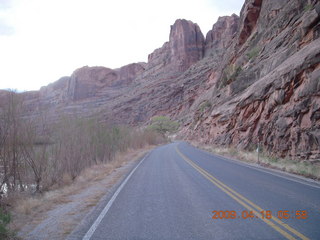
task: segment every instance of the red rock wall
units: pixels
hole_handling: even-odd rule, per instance
[[[229,47],[231,43],[233,38],[237,32],[239,25],[239,17],[235,14],[231,15],[233,16],[229,16],[219,17],[217,22],[213,25],[212,30],[209,31],[206,36],[205,45],[205,56],[209,56],[209,54],[218,50],[223,51],[228,47]]]
[[[169,39],[169,42],[165,43],[162,48],[157,49],[149,55],[147,69],[155,66],[159,66],[156,70],[158,71],[165,68],[169,68],[171,72],[172,71],[179,72],[183,72],[187,69],[192,65],[197,62],[203,58],[204,50],[204,46],[205,42],[204,37],[198,25],[190,21],[182,19],[178,19],[171,27]]]
[[[211,88],[212,96],[208,95],[205,99],[213,105],[203,111],[195,111],[193,118],[182,131],[182,135],[187,135],[191,139],[199,139],[204,142],[227,146],[231,145],[241,148],[254,148],[260,142],[265,150],[282,157],[291,157],[295,159],[320,159],[320,42],[319,35],[320,3],[316,1],[277,1],[269,0],[259,1],[247,0],[242,10],[238,32],[229,49],[221,60],[221,75],[216,78],[216,85]],[[219,66],[216,66],[214,73],[219,72]]]

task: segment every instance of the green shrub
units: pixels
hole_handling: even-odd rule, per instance
[[[147,128],[155,131],[163,135],[164,135],[167,133],[173,133],[178,130],[179,126],[179,123],[175,121],[170,120],[167,116],[156,116],[151,119],[151,124]]]
[[[305,4],[304,11],[308,11],[312,9],[314,7],[310,4],[307,4],[306,6]]]
[[[10,223],[11,219],[11,217],[9,213],[5,213],[1,207],[0,210],[0,239],[5,239],[9,237],[9,230],[7,229],[7,225]]]
[[[254,48],[250,50],[247,54],[247,57],[250,59],[248,60],[256,58],[258,55],[260,51],[261,50],[257,47],[254,47]]]
[[[220,87],[224,87],[229,84],[236,79],[242,70],[241,66],[237,66],[236,64],[231,64],[224,69],[223,74],[222,81],[220,85]]]
[[[206,102],[202,102],[199,106],[198,109],[201,113],[205,111],[206,109],[210,109],[212,106],[212,104],[208,101],[204,101]]]
[[[270,156],[272,157],[269,157],[269,159],[272,163],[276,163],[280,160],[276,157],[274,156]]]

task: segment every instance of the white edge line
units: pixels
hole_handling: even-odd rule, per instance
[[[111,207],[113,203],[122,189],[133,174],[143,161],[147,158],[149,154],[147,154],[140,162],[131,172],[127,177],[122,183],[114,194],[100,214],[90,228],[85,235],[82,240],[90,240],[90,239],[100,223],[105,216],[108,211]]]
[[[248,163],[235,159],[230,159],[221,155],[209,152],[206,151],[193,146],[193,147],[210,156],[213,156],[218,157],[222,160],[232,162],[241,166],[247,167],[255,170],[259,171],[275,176],[291,181],[302,184],[308,186],[320,189],[320,187],[317,182],[314,182],[314,180],[310,181],[309,179],[300,179],[299,180],[299,176],[290,176],[287,172],[283,172],[277,173],[279,172],[274,172],[273,173],[274,169],[269,169],[265,170],[260,167],[262,166],[254,166]],[[287,173],[289,177],[284,176],[282,175],[286,175]],[[294,178],[298,178],[298,179],[294,179]]]

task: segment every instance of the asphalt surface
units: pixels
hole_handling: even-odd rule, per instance
[[[263,169],[213,155],[197,149],[183,142],[177,142],[156,148],[142,161],[117,190],[107,205],[94,222],[87,226],[86,235],[79,239],[166,239],[170,240],[181,239],[320,239],[320,185],[309,181],[276,172]],[[266,215],[267,211],[271,212],[272,216]]]

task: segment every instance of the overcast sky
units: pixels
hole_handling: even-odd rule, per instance
[[[0,0],[0,89],[10,88],[20,90],[37,90],[41,87],[57,80],[63,76],[70,76],[75,69],[86,65],[91,66],[103,66],[111,68],[117,68],[130,63],[136,62],[147,61],[148,54],[160,47],[169,39],[170,26],[180,17],[198,23],[204,35],[212,28],[218,17],[235,13],[239,15],[244,0],[149,0],[19,0]]]

